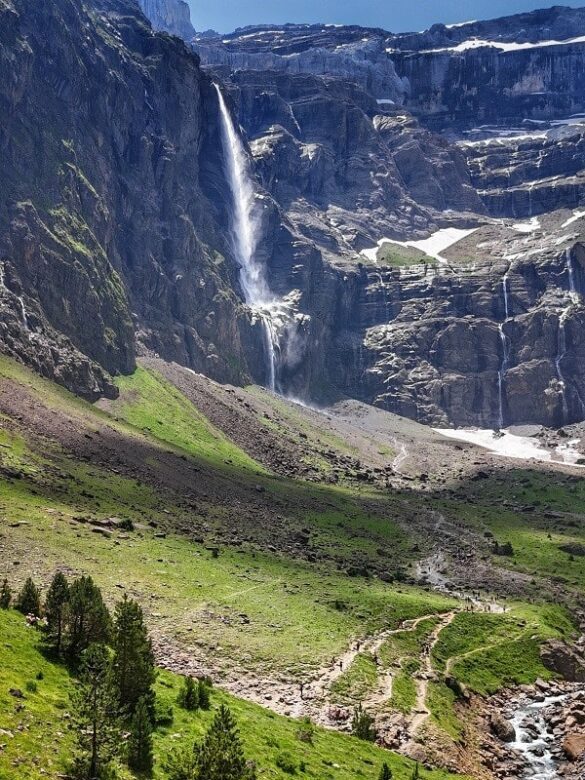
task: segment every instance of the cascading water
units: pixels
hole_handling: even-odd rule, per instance
[[[569,415],[569,409],[567,395],[567,385],[563,371],[562,364],[567,352],[566,321],[573,306],[579,303],[581,298],[577,288],[571,252],[568,248],[565,252],[565,263],[569,284],[570,303],[563,309],[559,317],[558,328],[558,336],[557,355],[555,361],[555,368],[559,385],[561,392],[563,424],[567,422]],[[585,404],[577,390],[577,398],[578,396],[584,415],[585,413]]]
[[[558,326],[558,337],[557,356],[555,360],[555,366],[558,380],[561,391],[562,402],[563,424],[568,420],[568,405],[566,389],[566,384],[562,369],[562,362],[567,352],[565,324],[571,305],[568,305],[560,314]]]
[[[21,320],[26,332],[30,333],[31,328],[30,327],[25,304],[22,296],[15,296],[19,304]],[[7,287],[5,281],[5,271],[4,264],[0,262],[0,291],[3,293],[8,293],[14,295]]]
[[[570,249],[565,250],[565,259],[569,282],[569,291],[572,299],[575,304],[579,301],[579,294],[576,287],[576,283],[574,270],[573,266],[572,257]]]
[[[246,302],[258,317],[262,325],[267,359],[268,386],[274,392],[277,387],[277,368],[279,347],[278,334],[270,312],[276,301],[271,293],[264,274],[264,268],[256,261],[256,254],[259,238],[259,223],[256,207],[255,192],[249,168],[249,160],[226,104],[224,97],[219,86],[214,84],[217,94],[221,117],[223,157],[232,199],[232,206],[230,214],[230,234],[232,250],[240,268],[240,281]]]
[[[509,344],[508,339],[504,331],[504,326],[510,317],[508,282],[509,268],[503,276],[502,282],[505,316],[504,322],[499,324],[498,327],[502,349],[502,360],[498,374],[498,389],[499,411],[499,430],[503,429],[505,421],[504,416],[504,394],[505,374],[508,368],[509,362]]]
[[[544,713],[551,706],[558,705],[566,700],[566,695],[545,697],[542,701],[531,702],[517,710],[511,720],[515,730],[516,738],[510,746],[521,754],[527,765],[527,769],[523,776],[527,780],[555,780],[560,776],[557,772],[558,766],[552,751],[554,744],[554,736],[549,728]]]

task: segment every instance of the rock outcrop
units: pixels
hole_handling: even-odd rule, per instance
[[[381,30],[294,25],[247,28],[221,39],[210,32],[193,42],[208,66],[203,69],[193,47],[167,34],[156,34],[133,0],[63,0],[38,7],[32,0],[4,0],[0,5],[0,147],[2,154],[0,220],[0,348],[88,398],[116,393],[110,375],[133,370],[136,353],[151,354],[189,366],[220,381],[265,383],[271,371],[266,357],[273,352],[279,390],[310,400],[329,401],[351,396],[427,423],[494,427],[523,421],[559,426],[585,417],[585,269],[582,156],[585,125],[578,119],[559,125],[576,89],[584,45],[541,46],[551,37],[580,32],[583,14],[563,9],[527,16],[520,34],[513,19],[453,28],[437,27],[421,35],[396,36]],[[258,257],[273,295],[270,328],[245,305],[230,229],[230,201],[215,82],[224,81],[230,108],[244,129],[251,158],[259,228]],[[502,109],[498,121],[512,120],[525,98],[505,82],[504,60],[523,83],[524,57],[541,57],[553,57],[555,77],[545,88],[555,94],[541,111],[549,121],[524,128],[472,129],[466,112]],[[455,49],[473,36],[511,49],[464,47],[473,64],[453,102],[440,87],[432,107],[412,100],[412,61],[444,64],[463,59]],[[193,37],[185,4],[171,0],[142,0],[154,26],[188,39]],[[429,126],[449,129],[439,136]]]
[[[0,105],[4,119],[0,131],[2,153],[0,223],[2,349],[36,366],[41,371],[89,398],[113,390],[107,374],[132,371],[136,348],[159,353],[221,378],[237,381],[250,373],[250,365],[262,366],[262,344],[241,304],[237,269],[225,240],[226,201],[221,152],[217,146],[217,97],[209,79],[200,69],[198,59],[179,39],[156,35],[131,0],[106,0],[88,4],[79,0],[38,4],[28,0],[11,0],[0,5]]]
[[[187,40],[192,39],[195,35],[195,31],[191,23],[189,4],[183,0],[139,0],[140,6],[147,17],[152,23],[155,30],[163,30]]]

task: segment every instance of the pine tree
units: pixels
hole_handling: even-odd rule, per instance
[[[210,684],[204,679],[199,679],[197,687],[198,689],[198,703],[200,708],[207,711],[210,707]]]
[[[374,742],[377,737],[376,731],[374,727],[374,720],[368,713],[364,711],[360,704],[356,709],[355,707],[352,722],[352,734],[357,737],[364,740]]]
[[[176,747],[166,759],[163,766],[166,780],[198,780],[197,769],[197,754],[194,746],[182,746]]]
[[[128,763],[130,768],[136,771],[151,776],[153,767],[152,736],[152,726],[149,711],[148,703],[146,697],[141,697],[137,703],[131,725],[131,731],[128,746]]]
[[[114,648],[113,675],[118,694],[120,707],[131,716],[134,712],[140,698],[146,698],[151,720],[153,716],[154,698],[152,688],[155,678],[154,657],[151,644],[144,621],[142,609],[136,601],[130,599],[125,595],[122,601],[116,605],[115,612],[113,644]]]
[[[9,586],[7,578],[3,580],[2,586],[0,590],[0,609],[9,609],[11,603],[12,597],[12,592]]]
[[[78,659],[83,651],[95,643],[108,643],[111,633],[111,618],[103,600],[101,592],[90,577],[83,576],[73,582],[69,590],[68,616],[66,638],[66,649],[72,661]]]
[[[221,705],[208,731],[202,744],[197,751],[197,761],[195,777],[199,780],[255,780],[256,776],[255,771],[246,761],[235,721],[229,710],[225,705]]]
[[[186,676],[183,681],[183,684],[178,697],[178,702],[181,707],[187,710],[192,711],[196,710],[200,707],[199,690],[199,684],[195,682],[191,676]]]
[[[15,607],[16,609],[26,615],[30,614],[39,617],[41,613],[41,606],[40,591],[35,585],[30,576],[26,581],[16,600]]]
[[[392,772],[388,765],[385,762],[382,766],[381,771],[379,776],[379,780],[392,780],[393,777]]]
[[[80,780],[100,780],[106,776],[112,761],[116,756],[121,739],[121,734],[117,716],[116,699],[111,680],[111,667],[107,649],[104,645],[92,644],[82,653],[79,682],[72,697],[73,713],[73,722],[76,732],[76,748],[73,769],[74,776]]]
[[[54,650],[57,655],[61,654],[65,626],[67,613],[67,607],[69,600],[69,586],[65,577],[61,572],[57,572],[52,581],[46,596],[44,612],[46,620],[45,633],[46,644]]]

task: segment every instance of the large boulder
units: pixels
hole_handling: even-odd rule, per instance
[[[516,737],[516,733],[513,725],[499,713],[492,713],[490,720],[490,727],[492,732],[503,742],[510,743],[514,741]]]

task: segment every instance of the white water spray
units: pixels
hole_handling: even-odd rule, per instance
[[[580,297],[576,287],[575,273],[574,272],[573,263],[570,249],[565,250],[565,261],[568,274],[569,284],[569,291],[572,299],[574,303],[578,303]]]
[[[18,301],[22,323],[26,331],[30,332],[30,327],[25,304],[22,296],[15,296],[17,301]],[[0,292],[3,294],[8,294],[15,295],[7,287],[5,281],[5,270],[4,263],[0,263]]]
[[[565,323],[572,305],[568,305],[560,314],[558,326],[558,339],[557,356],[555,360],[555,366],[558,380],[561,391],[562,401],[563,424],[568,420],[568,405],[566,389],[566,384],[562,368],[562,363],[567,351]]]
[[[505,316],[504,322],[499,324],[498,328],[502,349],[502,359],[498,375],[498,390],[499,412],[499,429],[502,430],[505,422],[504,417],[504,392],[505,376],[509,363],[509,342],[504,330],[504,325],[510,317],[508,282],[508,277],[510,270],[508,268],[503,277],[502,282]]]
[[[277,355],[279,351],[278,335],[271,316],[271,309],[275,302],[265,278],[264,269],[256,258],[259,235],[259,220],[256,206],[255,193],[249,166],[249,160],[233,121],[219,86],[214,84],[217,94],[221,117],[223,157],[233,203],[230,212],[230,234],[232,250],[240,268],[240,281],[246,302],[258,317],[262,325],[268,365],[268,386],[272,391],[276,391],[277,379]]]

